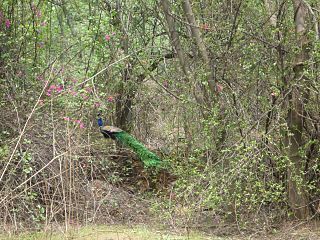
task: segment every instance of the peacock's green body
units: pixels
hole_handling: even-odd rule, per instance
[[[115,133],[115,138],[121,143],[126,146],[130,148],[135,152],[146,167],[156,167],[160,165],[161,161],[159,157],[154,153],[149,150],[140,142],[132,136],[124,131],[123,131],[116,134]]]
[[[143,163],[145,167],[159,167],[163,164],[162,163],[161,159],[154,153],[145,147],[145,145],[140,142],[135,138],[126,132],[119,128],[112,126],[103,126],[103,122],[101,118],[98,119],[98,124],[100,127],[100,131],[104,136],[106,138],[110,138],[117,141],[125,146],[130,148],[136,153],[139,158]]]

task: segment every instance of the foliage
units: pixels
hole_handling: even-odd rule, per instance
[[[39,226],[43,223],[78,221],[84,223],[101,220],[111,222],[123,220],[118,210],[102,211],[103,203],[91,199],[88,188],[97,179],[134,192],[138,202],[141,200],[136,187],[145,177],[135,165],[133,157],[125,151],[118,151],[118,146],[101,138],[95,123],[96,114],[102,111],[109,125],[114,125],[128,131],[118,135],[119,140],[136,149],[139,156],[148,167],[163,162],[153,153],[149,152],[130,135],[160,153],[173,171],[175,181],[170,180],[171,189],[156,189],[144,197],[152,203],[150,207],[158,218],[162,216],[166,223],[191,225],[208,213],[213,220],[217,215],[223,220],[236,222],[240,228],[254,221],[257,227],[292,217],[296,213],[289,196],[289,186],[293,186],[307,201],[306,205],[314,219],[318,217],[320,177],[319,152],[320,141],[319,124],[319,52],[320,44],[317,38],[316,23],[319,18],[319,5],[317,1],[305,1],[312,11],[306,17],[306,34],[295,34],[295,1],[193,1],[191,7],[196,23],[189,23],[183,5],[188,1],[156,1],[150,0],[126,1],[23,1],[3,0],[0,4],[0,208],[2,222],[17,226],[23,223]],[[162,5],[168,2],[173,24],[171,31]],[[205,49],[199,48],[199,44],[193,34],[195,27],[198,31]],[[302,111],[292,118],[298,105],[302,105]],[[203,49],[207,52],[210,64],[203,59]],[[172,39],[172,29],[178,33],[179,39]],[[215,82],[215,91],[209,88],[210,81]],[[299,118],[303,126],[291,122]],[[307,41],[298,44],[300,35]],[[307,58],[301,63],[297,62],[300,56]],[[271,21],[273,16],[276,20],[276,26]],[[182,51],[182,60],[177,54]]]

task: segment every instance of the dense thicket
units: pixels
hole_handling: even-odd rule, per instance
[[[314,219],[318,217],[320,177],[319,152],[320,129],[319,70],[319,17],[320,7],[317,0],[288,0],[174,1],[165,0],[111,1],[39,1],[5,0],[0,3],[0,202],[0,218],[3,223],[18,226],[18,222],[50,223],[54,221],[94,221],[98,219],[131,221],[154,212],[171,224],[200,224],[206,214],[206,224],[212,224],[217,217],[239,223],[256,222],[262,228],[275,221],[291,218]],[[100,110],[109,124],[127,130],[170,162],[169,170],[174,177],[169,190],[145,182],[157,180],[141,167],[133,155],[119,150],[113,142],[102,139],[96,125],[96,115]],[[149,203],[143,204],[131,194],[143,190]]]

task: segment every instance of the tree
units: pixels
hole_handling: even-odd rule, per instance
[[[304,131],[303,127],[306,120],[306,113],[304,109],[309,97],[308,90],[308,80],[305,71],[308,71],[308,65],[310,46],[310,41],[308,38],[308,10],[304,0],[293,0],[294,14],[294,19],[297,43],[297,51],[293,65],[294,76],[289,85],[288,107],[287,120],[288,132],[286,136],[286,147],[289,160],[291,163],[288,168],[288,195],[289,203],[295,216],[300,219],[307,219],[310,215],[309,205],[307,193],[305,187],[305,161],[301,155],[301,151],[304,146],[304,142],[303,137]]]

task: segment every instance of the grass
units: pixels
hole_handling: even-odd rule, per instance
[[[188,234],[168,233],[169,232],[155,230],[141,226],[137,227],[109,226],[90,226],[92,227],[74,228],[65,233],[60,233],[51,231],[39,232],[30,232],[24,233],[17,235],[0,235],[0,240],[48,240],[46,239],[55,240],[69,240],[73,239],[82,240],[210,240],[217,240],[222,238],[217,238],[207,237],[195,232],[192,232]]]
[[[207,236],[198,232],[193,231],[188,234],[180,231],[179,233],[164,231],[166,230],[156,230],[149,226],[137,226],[131,227],[127,226],[103,225],[98,226],[76,227],[70,228],[67,232],[63,232],[63,226],[57,226],[51,230],[39,232],[24,232],[18,235],[0,234],[0,240],[251,240],[255,239],[264,240],[304,240],[308,239],[313,240],[320,239],[320,226],[318,221],[314,223],[298,227],[296,226],[286,225],[274,232],[268,234],[248,232],[247,234],[233,235],[226,236],[222,238],[215,236]]]

